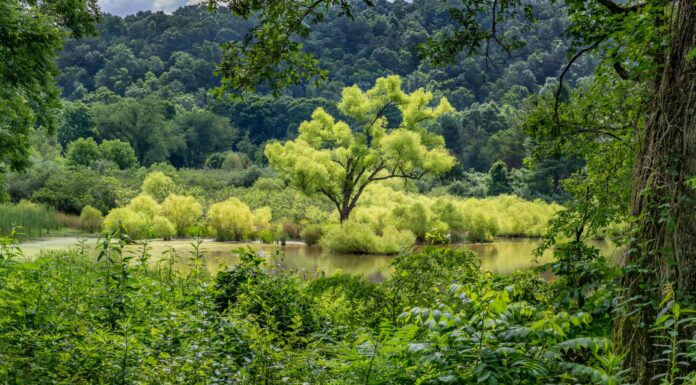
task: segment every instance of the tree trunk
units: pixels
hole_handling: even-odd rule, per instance
[[[633,227],[634,236],[627,252],[626,263],[627,272],[622,279],[622,310],[615,326],[615,338],[619,347],[627,353],[625,366],[631,369],[632,380],[641,385],[654,383],[653,376],[666,372],[666,367],[653,361],[666,357],[661,355],[664,348],[655,345],[666,342],[648,330],[654,325],[666,284],[675,290],[675,299],[683,305],[694,304],[693,298],[696,294],[696,190],[686,185],[686,180],[696,176],[696,58],[688,58],[689,53],[696,49],[696,1],[674,1],[669,29],[669,46],[666,50],[663,64],[653,85],[653,98],[645,130],[640,137],[641,147],[636,164],[632,202],[632,214],[637,220]],[[695,368],[683,367],[683,374]],[[688,332],[681,329],[681,334],[684,338]]]

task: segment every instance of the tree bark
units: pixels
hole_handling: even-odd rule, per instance
[[[665,287],[670,284],[675,292],[675,299],[683,305],[693,304],[696,293],[696,190],[686,185],[686,180],[696,176],[696,58],[689,58],[689,53],[696,49],[696,0],[682,0],[673,2],[667,34],[669,45],[665,50],[663,63],[652,86],[653,97],[645,130],[640,134],[641,146],[636,163],[632,202],[632,214],[636,219],[633,229],[633,235],[626,257],[626,273],[622,279],[622,309],[615,325],[615,339],[619,348],[626,352],[625,366],[631,369],[631,379],[640,385],[655,383],[654,376],[665,372],[667,368],[653,361],[665,357],[661,355],[664,348],[655,345],[665,342],[649,331],[655,322]],[[681,329],[681,336],[686,337],[689,331]],[[694,367],[682,367],[684,374]]]

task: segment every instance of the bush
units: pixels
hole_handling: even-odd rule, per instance
[[[163,201],[168,196],[175,190],[175,184],[173,180],[162,172],[158,171],[149,173],[143,182],[141,189],[143,192],[155,198],[159,202]]]
[[[161,206],[163,215],[173,224],[176,229],[176,234],[179,236],[185,236],[188,228],[197,223],[202,214],[202,205],[193,197],[174,194],[170,194],[163,202]]]
[[[301,236],[304,242],[309,246],[318,244],[323,234],[323,226],[318,224],[311,224],[303,228],[301,232]]]
[[[153,238],[162,238],[166,240],[171,239],[176,233],[176,229],[174,225],[166,218],[162,216],[154,216],[151,221],[150,232],[149,236]]]
[[[90,233],[95,233],[99,231],[102,225],[103,219],[102,213],[97,209],[91,206],[87,205],[82,210],[79,217],[80,227],[83,231]]]
[[[259,266],[262,260],[252,249],[239,249],[240,264],[230,270],[217,273],[215,287],[218,294],[215,299],[219,310],[224,311],[230,309],[230,305],[234,305],[233,310],[244,317],[249,316],[262,327],[277,330],[281,338],[287,333],[292,333],[307,336],[311,333],[318,330],[320,324],[313,301],[301,289],[301,284],[297,276],[270,275],[261,270]]]
[[[32,200],[37,202],[44,203],[62,212],[79,215],[84,206],[89,205],[105,213],[116,206],[117,195],[122,183],[118,180],[110,176],[104,176],[93,170],[86,168],[80,168],[76,170],[62,169],[56,170],[49,175],[44,185],[32,194]]]
[[[408,230],[399,230],[392,226],[386,226],[381,235],[376,234],[368,225],[352,221],[348,221],[340,225],[334,225],[328,231],[320,240],[320,244],[324,247],[336,252],[371,254],[394,254],[413,245],[416,239],[412,232]]]
[[[150,218],[160,215],[161,211],[160,205],[155,200],[152,196],[145,194],[140,194],[131,200],[127,206],[127,207],[136,212],[141,213],[145,215]]]
[[[114,231],[125,232],[133,240],[147,238],[149,233],[147,216],[141,213],[138,213],[126,207],[112,209],[104,219],[104,228],[110,232],[116,232]]]
[[[233,197],[225,201],[211,205],[208,211],[208,218],[215,234],[216,240],[221,241],[234,240],[238,241],[243,239],[245,235],[253,231],[254,225],[251,210],[237,198]]]

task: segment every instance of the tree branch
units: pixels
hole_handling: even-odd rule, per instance
[[[560,98],[563,84],[564,78],[567,73],[576,60],[580,58],[583,54],[591,50],[596,48],[605,38],[601,38],[591,45],[582,49],[575,53],[559,76],[559,83],[557,91],[556,90],[554,109],[554,119],[558,125],[558,110],[560,102]]]

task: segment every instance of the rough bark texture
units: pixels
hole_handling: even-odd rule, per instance
[[[650,384],[656,382],[652,377],[665,371],[665,367],[651,361],[658,359],[663,349],[654,345],[665,342],[656,340],[649,330],[656,320],[657,308],[665,286],[669,284],[673,286],[678,302],[694,304],[693,298],[696,294],[696,190],[687,186],[686,180],[696,175],[696,59],[689,59],[687,54],[696,48],[696,0],[673,2],[672,15],[669,21],[669,47],[665,53],[662,67],[652,86],[654,95],[645,129],[641,136],[642,146],[636,164],[632,205],[632,213],[637,219],[634,229],[635,238],[629,248],[626,261],[628,272],[623,279],[623,299],[625,307],[616,324],[615,336],[619,346],[627,352],[626,366],[632,369],[632,375],[637,384]],[[696,369],[684,367],[684,372]],[[689,331],[682,330],[683,337]]]

